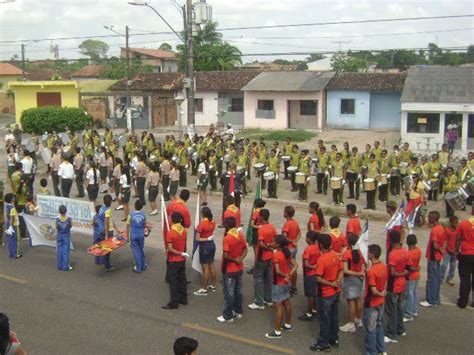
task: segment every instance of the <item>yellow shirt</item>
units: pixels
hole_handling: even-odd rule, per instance
[[[332,167],[333,165],[333,176],[342,178],[344,177],[344,173],[345,163],[341,160],[339,161],[337,161],[333,162]]]
[[[424,186],[422,182],[420,181],[419,181],[416,187],[416,192],[414,187],[410,190],[409,195],[409,199],[416,199],[424,195]]]

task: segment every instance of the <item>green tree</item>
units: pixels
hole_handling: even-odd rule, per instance
[[[325,58],[323,54],[317,53],[312,53],[306,58],[306,62],[311,62],[323,59]]]
[[[92,60],[98,62],[107,57],[107,53],[109,49],[109,47],[107,43],[97,40],[89,39],[84,41],[79,45],[80,53],[83,55],[87,56]]]
[[[368,68],[368,61],[362,58],[354,57],[344,53],[338,53],[333,55],[331,62],[332,69],[337,72],[353,72],[366,71]]]
[[[106,79],[113,79],[117,80],[125,78],[127,75],[127,64],[126,60],[114,56],[107,59],[103,69],[101,72],[100,77]],[[143,65],[141,61],[137,59],[132,62],[130,66],[130,78],[132,78],[139,74],[148,73],[153,72],[153,66],[149,65]]]
[[[163,42],[159,47],[159,49],[168,51],[172,51],[172,47],[169,43],[165,42]]]

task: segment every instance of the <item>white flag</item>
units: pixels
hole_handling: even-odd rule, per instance
[[[358,248],[367,264],[368,262],[368,255],[369,237],[369,233],[368,222],[366,222],[364,230],[362,234],[360,235],[356,245],[358,246],[356,247]]]
[[[52,247],[56,248],[57,240],[57,236],[56,223],[55,219],[30,215],[26,214],[22,214],[24,220],[29,234],[31,242],[31,246],[45,246]],[[70,250],[75,250],[71,239],[70,246]]]

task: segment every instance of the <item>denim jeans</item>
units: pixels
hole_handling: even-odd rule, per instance
[[[411,318],[418,313],[419,296],[418,293],[418,284],[419,280],[408,280],[406,284],[405,295],[404,316],[407,318]]]
[[[317,298],[320,329],[319,336],[317,344],[324,347],[330,345],[338,340],[338,336],[339,326],[338,322],[339,292],[338,294],[328,297],[319,297]]]
[[[241,314],[243,313],[242,306],[242,302],[243,298],[242,293],[242,271],[239,272],[225,273],[223,275],[224,306],[223,315],[226,320],[230,319],[234,317],[233,312]]]
[[[376,355],[380,353],[386,352],[386,347],[384,341],[383,318],[383,304],[376,307],[366,307],[364,310],[363,322],[365,331],[365,355]]]
[[[428,269],[427,273],[426,290],[426,301],[433,305],[439,305],[440,303],[441,268],[441,262],[433,260],[428,260],[428,266],[427,264]]]
[[[386,324],[387,328],[386,335],[390,338],[396,340],[398,339],[398,336],[405,332],[403,321],[404,309],[404,293],[396,293],[388,292],[385,298],[385,311],[387,315],[387,319]]]
[[[254,274],[254,283],[255,303],[258,305],[264,305],[264,302],[272,302],[272,281],[273,283],[272,274],[272,260],[265,261],[257,261],[255,265]]]
[[[440,281],[442,284],[445,278],[446,272],[447,270],[448,274],[446,281],[450,281],[455,277],[456,260],[455,256],[450,254],[446,252],[442,261],[440,275]],[[449,267],[449,271],[448,269],[448,265]]]

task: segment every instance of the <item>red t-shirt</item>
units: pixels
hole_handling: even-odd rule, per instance
[[[331,249],[337,253],[341,253],[343,247],[347,246],[347,240],[345,236],[341,233],[339,229],[332,229],[329,234],[331,237]]]
[[[286,281],[284,277],[276,274],[276,270],[275,265],[278,264],[280,269],[280,272],[284,274],[288,274],[291,270],[290,261],[287,259],[282,251],[276,251],[274,254],[272,264],[273,262],[273,284],[276,285],[286,285],[290,283],[290,281]]]
[[[365,264],[364,259],[361,252],[359,251],[358,251],[360,258],[358,263],[355,263],[353,260],[352,250],[351,249],[347,249],[344,253],[342,257],[342,262],[347,262],[349,266],[349,270],[356,272],[361,272],[363,269],[363,265]]]
[[[443,259],[443,252],[438,250],[433,250],[433,242],[437,242],[438,247],[442,247],[446,241],[446,237],[445,228],[441,225],[438,224],[431,229],[429,240],[426,251],[426,256],[429,260],[433,260],[440,261]]]
[[[388,253],[391,249],[389,234],[389,232],[393,230],[396,231],[400,231],[402,230],[402,226],[400,225],[396,225],[398,226],[394,226],[391,230],[387,232],[386,237],[386,249]]]
[[[446,249],[450,254],[454,254],[457,236],[458,236],[458,229],[452,230],[449,226],[445,228],[445,231],[447,240],[447,244]]]
[[[258,233],[258,242],[263,241],[264,245],[271,246],[273,243],[274,239],[277,234],[275,227],[269,223],[264,223],[259,226]],[[261,249],[263,250],[259,250],[257,254],[262,256],[258,259],[264,261],[273,259],[273,250]]]
[[[200,238],[206,239],[213,235],[214,231],[216,227],[216,223],[215,221],[211,221],[207,218],[203,218],[200,222],[196,228],[196,232],[200,233]]]
[[[223,240],[223,252],[227,252],[230,257],[235,258],[242,256],[244,251],[247,247],[245,238],[241,232],[238,232],[235,228],[228,231]],[[232,261],[226,260],[225,261],[223,256],[222,260],[223,264],[223,271],[226,273],[238,272],[244,270],[244,265],[236,263]]]
[[[173,224],[170,229],[166,234],[166,240],[167,244],[171,243],[173,248],[177,251],[184,252],[186,251],[187,231],[181,224]],[[167,257],[168,262],[176,262],[185,261],[186,259],[185,257],[168,252]]]
[[[412,261],[409,257],[408,250],[401,248],[397,248],[399,249],[394,249],[389,253],[388,264],[389,267],[394,267],[396,272],[400,273],[404,271],[407,266],[412,266]],[[404,292],[406,284],[406,280],[405,276],[391,276],[389,272],[389,277],[388,290],[393,293],[399,293]]]
[[[259,221],[259,213],[261,209],[259,208],[255,208],[252,214],[252,219],[254,223],[254,225],[258,225],[260,224]]]
[[[412,266],[416,268],[418,268],[420,264],[421,254],[422,256],[422,250],[417,247],[413,249],[408,249],[408,253],[409,257],[412,262]],[[419,270],[417,271],[409,271],[409,274],[408,279],[411,280],[418,280],[420,277],[420,272]]]
[[[327,281],[332,282],[336,281],[338,279],[339,273],[342,269],[342,264],[339,256],[336,252],[332,251],[327,251],[329,252],[322,253],[317,262],[316,275],[321,277]],[[342,290],[338,287],[334,287],[320,284],[320,287],[318,287],[318,292],[319,296],[325,297],[329,297],[334,295],[340,292]]]
[[[359,217],[354,216],[349,219],[346,226],[346,237],[350,233],[354,234],[358,236],[361,234],[362,230]]]
[[[167,209],[167,213],[169,220],[170,225],[173,223],[171,219],[172,214],[176,212],[180,214],[182,214],[181,215],[183,219],[183,224],[185,228],[189,228],[191,225],[191,220],[189,211],[183,200],[177,199],[178,200],[174,200],[168,205]]]
[[[227,207],[223,214],[223,222],[226,218],[230,217],[234,218],[236,221],[236,225],[238,228],[241,224],[241,213],[239,208],[232,204]]]
[[[461,221],[458,227],[458,233],[457,233],[460,237],[461,241],[460,246],[460,255],[474,255],[474,216],[469,219]]]
[[[286,234],[289,241],[291,242],[289,246],[293,248],[297,245],[293,242],[295,242],[299,234],[301,233],[299,224],[294,220],[290,219],[291,220],[287,220],[283,226],[282,230],[282,234]]]
[[[317,214],[311,214],[310,218],[309,219],[307,227],[308,231],[310,231],[311,230],[310,225],[313,224],[313,227],[315,231],[318,231],[322,229],[321,223],[319,218]]]
[[[370,287],[375,287],[379,292],[383,292],[386,288],[387,284],[388,276],[387,266],[382,262],[378,262],[380,263],[373,264],[371,268],[367,271],[366,290],[365,301],[365,305],[369,307],[376,307],[382,305],[384,302],[384,296],[379,296],[373,295],[371,292]]]
[[[312,269],[306,268],[304,266],[304,262],[306,259],[311,266],[317,265],[318,258],[320,257],[321,253],[319,248],[317,244],[312,244],[305,248],[305,249],[302,256],[303,262],[303,268],[304,274],[308,276],[312,276],[316,275],[316,269]]]

